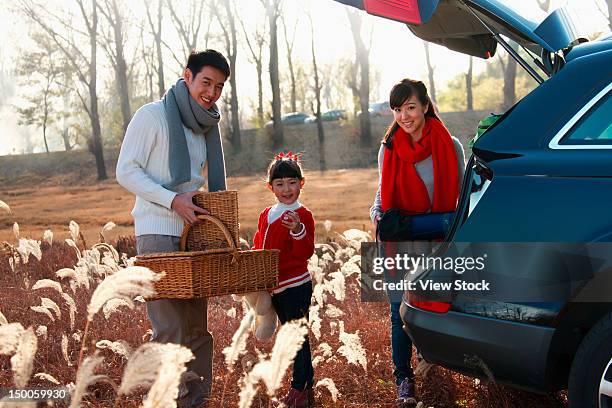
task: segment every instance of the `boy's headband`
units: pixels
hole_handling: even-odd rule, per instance
[[[291,150],[287,153],[281,152],[276,155],[275,157],[275,161],[290,160],[297,162],[299,162],[299,158],[297,154],[294,154]]]

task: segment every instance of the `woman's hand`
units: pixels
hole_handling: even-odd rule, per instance
[[[378,214],[374,217],[373,222],[375,230],[378,228],[378,224],[381,218],[382,217]]]
[[[286,211],[282,216],[281,222],[283,226],[287,228],[292,232],[296,234],[300,232],[302,228],[299,215],[292,211]]]

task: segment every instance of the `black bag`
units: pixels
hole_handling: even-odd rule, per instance
[[[447,234],[454,220],[455,212],[416,214],[411,215],[402,209],[390,209],[383,213],[377,227],[377,236],[382,241],[393,241],[393,242],[443,239]]]
[[[391,241],[395,242],[402,241],[407,241],[412,239],[412,226],[411,217],[407,212],[396,208],[387,210],[383,213],[377,225],[377,237],[382,241]]]

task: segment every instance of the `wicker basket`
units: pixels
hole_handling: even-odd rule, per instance
[[[201,282],[201,267],[204,261],[205,252],[199,251],[197,252],[183,252],[155,253],[137,256],[134,265],[146,267],[157,273],[165,272],[165,276],[159,281],[155,283],[156,297],[146,299],[151,300],[162,298],[189,299],[199,297]]]
[[[138,256],[135,265],[147,267],[156,272],[164,271],[166,275],[159,281],[154,284],[157,294],[156,298],[179,298],[183,299],[238,294],[274,288],[278,283],[278,250],[258,250],[238,251],[229,231],[222,222],[214,217],[200,214],[198,218],[209,222],[221,231],[228,247],[211,249],[204,251],[164,253]],[[186,228],[181,238],[181,250],[188,244],[189,228]]]
[[[194,196],[193,200],[196,205],[205,209],[214,217],[218,219],[227,227],[234,242],[239,242],[238,200],[237,195],[237,191],[232,190],[215,192],[199,193]],[[217,226],[207,220],[203,221],[184,231],[187,235],[187,243],[185,247],[187,251],[200,251],[218,248],[228,248],[227,240]]]

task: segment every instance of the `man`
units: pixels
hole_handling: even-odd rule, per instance
[[[133,212],[137,249],[138,254],[177,251],[184,223],[192,224],[197,221],[196,213],[208,213],[192,203],[192,198],[205,181],[201,171],[207,163],[209,191],[226,190],[225,164],[218,123],[221,116],[215,103],[221,95],[225,83],[230,74],[228,62],[219,52],[210,49],[202,52],[192,52],[188,59],[183,75],[161,100],[144,105],[136,112],[129,125],[120,151],[116,172],[117,181],[136,196]],[[182,378],[178,402],[181,407],[199,407],[210,393],[212,381],[213,338],[207,327],[207,299],[161,299],[147,302],[146,309],[153,328],[152,341],[181,344],[190,348],[196,358],[187,365],[188,371]]]

